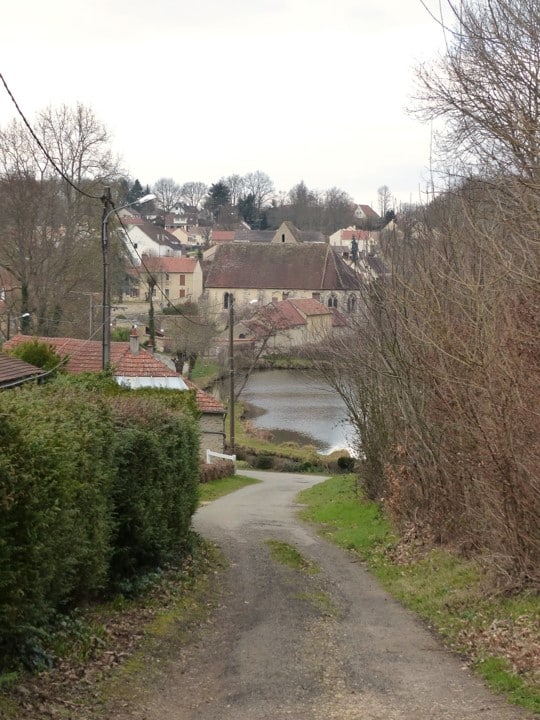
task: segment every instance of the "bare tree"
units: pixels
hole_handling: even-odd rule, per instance
[[[183,188],[171,178],[164,178],[157,180],[153,187],[153,191],[157,198],[159,204],[165,213],[169,213],[181,200],[183,196]]]
[[[274,192],[274,185],[271,179],[266,173],[259,171],[255,171],[244,176],[244,185],[246,193],[252,193],[255,198],[258,211],[270,200]]]
[[[325,192],[323,206],[324,210],[322,230],[328,234],[331,234],[338,229],[352,224],[354,219],[354,206],[353,199],[344,191],[334,186]]]
[[[165,350],[171,354],[175,363],[177,371],[182,373],[186,363],[188,363],[188,377],[190,377],[198,357],[206,353],[219,332],[215,322],[201,314],[180,314],[159,315],[159,320],[162,328],[164,328],[166,337]]]
[[[377,194],[378,192],[379,213],[381,218],[385,217],[387,212],[392,209],[392,198],[391,194],[390,189],[387,185],[383,185],[378,188]]]
[[[439,62],[418,68],[419,87],[417,112],[426,120],[444,119],[444,133],[439,136],[439,147],[447,167],[455,168],[458,158],[462,174],[482,172],[486,168],[494,168],[503,173],[516,172],[525,178],[538,173],[540,106],[538,99],[538,79],[540,75],[539,34],[538,28],[539,14],[538,4],[532,0],[488,0],[480,4],[470,0],[458,3],[451,0],[448,4],[451,15],[447,25],[448,41],[447,52]]]
[[[86,191],[102,192],[101,181],[113,178],[116,169],[107,141],[107,133],[89,108],[79,105],[71,109],[64,106],[43,111],[35,124],[41,134],[46,156],[21,124],[13,123],[0,131],[0,229],[3,237],[0,246],[0,265],[8,269],[19,285],[18,298],[21,313],[31,313],[33,328],[43,334],[57,334],[63,322],[69,320],[68,333],[87,332],[88,324],[77,320],[74,310],[82,299],[69,294],[74,290],[87,291],[100,287],[100,233],[101,203],[79,193],[57,173],[49,158],[73,184]]]
[[[186,203],[194,207],[198,207],[208,192],[208,187],[205,183],[199,182],[187,182],[182,185],[182,196]]]
[[[230,196],[230,202],[232,206],[236,206],[241,198],[244,196],[245,188],[245,183],[244,178],[237,174],[234,174],[220,179],[229,188]]]
[[[540,533],[537,521],[540,510],[540,436],[537,419],[540,413],[539,313],[540,301],[540,203],[538,78],[540,74],[540,8],[536,2],[512,0],[450,2],[455,28],[447,28],[447,52],[437,65],[420,68],[420,112],[428,119],[445,118],[444,133],[439,138],[440,162],[448,171],[448,181],[426,208],[418,208],[382,237],[384,257],[392,272],[383,280],[371,285],[363,300],[363,312],[346,342],[336,341],[320,361],[321,368],[345,401],[359,436],[364,482],[371,497],[381,499],[399,527],[410,528],[432,542],[447,543],[483,557],[499,580],[512,588],[539,585]]]

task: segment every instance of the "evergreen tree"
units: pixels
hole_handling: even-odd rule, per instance
[[[126,203],[133,203],[141,197],[143,197],[145,193],[143,189],[141,184],[138,179],[136,179],[127,194]]]

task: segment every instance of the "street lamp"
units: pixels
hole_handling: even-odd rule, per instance
[[[108,229],[108,221],[110,216],[120,210],[134,205],[141,204],[155,199],[155,194],[148,194],[132,202],[123,205],[117,208],[113,207],[111,196],[111,189],[107,187],[102,198],[103,206],[101,239],[102,243],[103,267],[103,329],[102,352],[102,369],[104,370],[108,368],[110,364],[110,340],[111,314],[110,291],[109,256]]]
[[[18,316],[11,318],[11,310],[8,310],[7,317],[6,340],[10,340],[11,326],[11,320],[17,321],[18,320],[25,320],[31,317],[31,312],[26,312]],[[22,327],[21,330],[22,333]]]

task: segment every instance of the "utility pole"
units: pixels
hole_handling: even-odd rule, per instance
[[[103,303],[102,369],[107,370],[110,364],[110,337],[111,315],[110,292],[109,251],[107,222],[113,208],[110,187],[105,187],[102,199],[103,204],[102,227],[102,238],[103,272]]]
[[[234,377],[235,373],[234,364],[234,311],[233,307],[234,303],[234,297],[232,293],[228,293],[229,313],[229,365],[230,369],[229,386],[229,446],[229,452],[234,455],[235,443],[235,400]]]

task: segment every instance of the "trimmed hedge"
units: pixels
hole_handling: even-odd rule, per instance
[[[173,411],[147,397],[135,396],[115,399],[113,406],[116,439],[114,450],[114,463],[118,470],[113,488],[115,519],[111,580],[127,578],[170,561],[172,557],[180,552],[188,537],[191,519],[197,504],[198,464],[198,428],[191,418]]]
[[[192,412],[179,412],[180,401],[159,393],[153,396],[119,388],[109,379],[86,379],[61,378],[44,386],[32,386],[0,393],[0,669],[10,668],[17,658],[31,663],[31,650],[56,614],[106,590],[120,581],[178,558],[188,543],[191,518],[197,503],[198,458],[198,425]],[[184,396],[183,403],[193,406],[188,393],[175,393]]]

